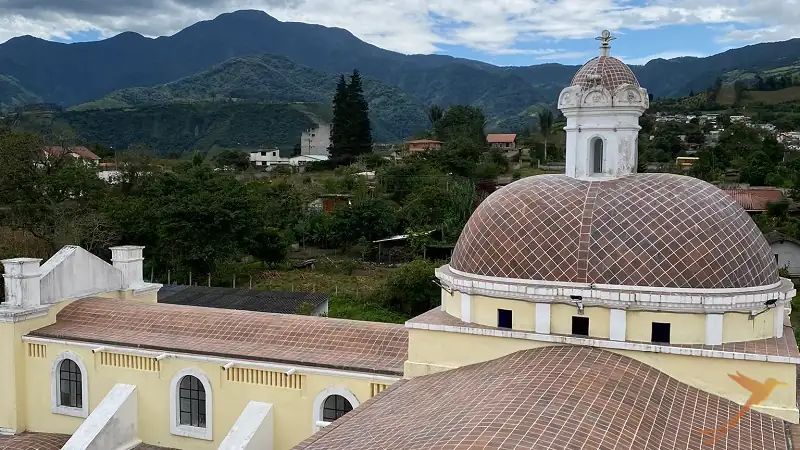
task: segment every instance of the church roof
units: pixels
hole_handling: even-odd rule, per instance
[[[407,358],[408,335],[403,325],[356,321],[308,316],[289,315],[164,304],[152,304],[112,299],[90,298],[73,302],[58,313],[55,324],[34,331],[30,334],[36,336],[186,353],[313,366],[402,376],[404,362]]]
[[[658,173],[634,175],[611,180],[594,182],[575,179],[562,175],[540,175],[519,180],[493,193],[473,213],[459,239],[453,253],[450,267],[465,273],[495,277],[546,281],[694,289],[745,288],[771,285],[779,281],[775,259],[764,237],[745,211],[729,196],[715,186],[698,179],[678,175]]]
[[[17,435],[0,435],[0,450],[60,450],[66,443],[69,439],[70,435],[61,434],[41,433],[24,432]]]
[[[570,346],[552,346],[544,348],[521,351],[490,361],[397,383],[297,446],[295,450],[325,450],[329,449],[372,450],[392,448],[411,450],[522,449],[545,449],[554,450],[580,448],[639,449],[741,449],[784,450],[788,447],[786,422],[751,410],[723,437],[711,445],[704,444],[699,430],[725,424],[742,407],[733,402],[686,385],[645,364],[621,355],[594,348]]]
[[[620,86],[632,84],[639,88],[639,83],[631,70],[625,63],[611,56],[599,56],[587,62],[574,76],[570,85],[573,86],[580,86],[586,89],[601,85],[612,92]]]

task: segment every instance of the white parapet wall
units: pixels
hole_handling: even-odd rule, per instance
[[[142,443],[138,438],[137,405],[136,385],[116,384],[72,436],[61,450],[129,450]]]
[[[243,411],[219,447],[219,450],[273,450],[274,433],[273,414],[273,408],[272,404],[251,401]]]

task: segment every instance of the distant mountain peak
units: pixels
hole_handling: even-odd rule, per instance
[[[246,9],[221,14],[214,19],[214,21],[220,20],[235,19],[258,19],[262,20],[267,19],[272,20],[270,21],[281,22],[279,20],[262,10]]]

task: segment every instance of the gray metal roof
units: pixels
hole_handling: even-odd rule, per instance
[[[315,309],[329,300],[329,295],[320,293],[298,292],[278,292],[230,288],[180,285],[165,285],[158,291],[158,302],[162,303],[204,307],[288,314],[296,314],[304,303],[308,303]]]

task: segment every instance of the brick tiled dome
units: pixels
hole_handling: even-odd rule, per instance
[[[621,61],[613,57],[607,56],[599,56],[587,62],[576,74],[572,79],[571,86],[582,86],[585,90],[601,84],[607,89],[613,92],[617,88],[621,86],[631,84],[639,86],[637,79],[629,67]]]
[[[455,247],[451,263],[453,269],[476,275],[548,281],[697,289],[740,288],[770,285],[779,281],[776,264],[769,246],[760,231],[742,208],[723,191],[701,180],[672,174],[638,174],[618,179],[598,182],[583,181],[562,175],[543,175],[525,178],[495,192],[478,207],[469,220]]]

